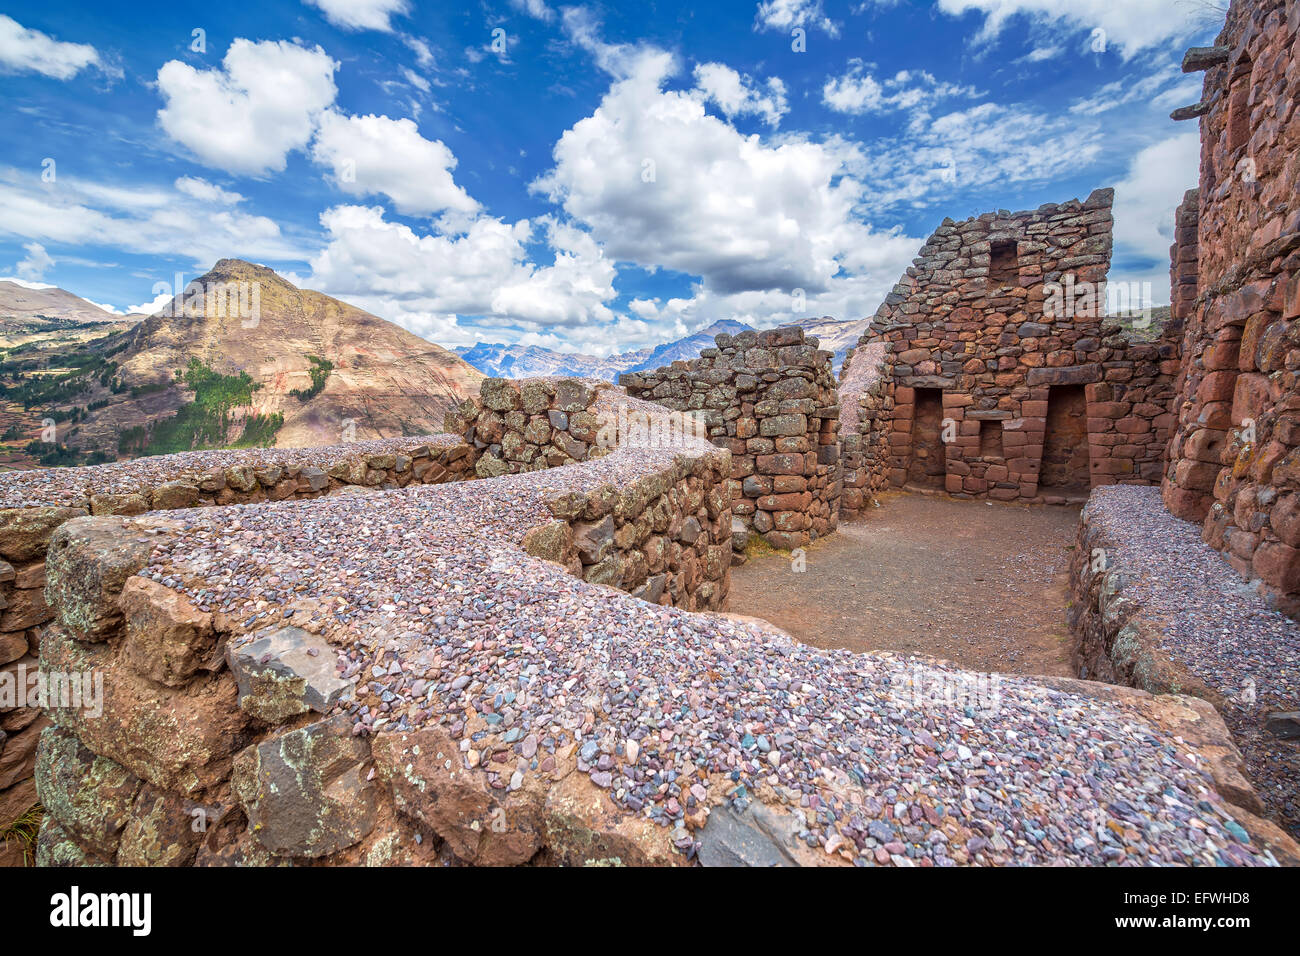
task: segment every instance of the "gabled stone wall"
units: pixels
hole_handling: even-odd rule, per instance
[[[620,382],[632,396],[698,417],[711,442],[732,452],[732,511],[739,529],[755,532],[776,548],[795,549],[834,531],[838,522],[841,481],[838,396],[832,371],[832,353],[822,350],[797,327],[716,336],[716,348],[705,349],[699,358],[655,370],[621,375]]]
[[[879,310],[861,344],[886,342],[886,378],[893,393],[888,475],[891,486],[926,481],[956,496],[1059,503],[1101,484],[1157,482],[1170,422],[1167,406],[1178,347],[1170,340],[1131,341],[1117,322],[1105,318],[1105,285],[1110,258],[1113,190],[1096,190],[1087,200],[1045,205],[1034,211],[989,213],[960,223],[945,219]]]
[[[1197,296],[1186,317],[1184,368],[1179,383],[1177,432],[1171,442],[1163,489],[1166,505],[1179,517],[1204,523],[1204,537],[1248,580],[1255,581],[1283,609],[1294,615],[1300,608],[1300,167],[1300,124],[1295,113],[1300,100],[1300,4],[1292,0],[1235,0],[1214,47],[1189,51],[1184,70],[1206,70],[1201,103],[1175,115],[1200,116],[1202,150],[1197,215]]]

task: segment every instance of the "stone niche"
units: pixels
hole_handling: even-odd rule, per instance
[[[874,446],[883,430],[885,448],[864,477],[854,461],[853,487],[871,487],[878,478],[893,486],[940,490],[956,496],[1054,503],[1084,498],[1092,487],[1115,483],[1153,484],[1160,480],[1163,453],[1172,421],[1169,406],[1178,353],[1176,337],[1157,319],[1139,317],[1127,327],[1105,315],[1111,245],[1113,189],[1097,189],[1087,199],[1045,205],[1034,211],[989,213],[960,223],[946,218],[881,306],[843,374],[853,385],[855,447]],[[853,366],[860,361],[884,367],[866,376]]]
[[[834,531],[838,524],[841,483],[838,394],[831,370],[833,355],[795,326],[765,331],[716,336],[716,347],[703,350],[699,358],[652,370],[622,375],[619,381],[631,395],[695,417],[713,443],[732,452],[733,544],[740,550],[751,531],[778,549],[795,549]]]

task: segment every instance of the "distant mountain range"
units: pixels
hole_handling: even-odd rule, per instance
[[[0,332],[16,330],[30,331],[76,323],[109,323],[134,322],[143,319],[143,315],[116,315],[72,293],[58,287],[32,288],[7,280],[0,280]]]
[[[751,326],[732,320],[721,320],[696,333],[649,349],[635,350],[603,358],[579,353],[564,353],[541,347],[482,343],[454,349],[460,357],[486,375],[510,378],[537,376],[572,375],[616,381],[619,374],[654,369],[676,361],[698,357],[702,350],[713,346],[716,335],[753,330]],[[842,321],[824,317],[796,320],[786,324],[802,327],[807,333],[818,338],[820,346],[835,353],[834,367],[837,373],[848,349],[854,346],[871,319]]]

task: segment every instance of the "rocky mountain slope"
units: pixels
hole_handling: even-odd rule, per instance
[[[98,338],[30,369],[18,370],[20,386],[37,431],[47,416],[59,421],[58,443],[70,451],[34,449],[43,464],[73,464],[89,455],[111,457],[243,444],[298,447],[441,431],[445,411],[477,390],[483,375],[448,351],[367,312],[317,292],[299,289],[268,268],[225,258],[196,282],[207,293],[190,292],[128,330]],[[222,287],[232,292],[227,298],[212,294]]]
[[[35,330],[68,324],[85,323],[113,323],[125,321],[137,321],[144,317],[115,315],[72,293],[56,287],[33,289],[9,280],[0,280],[0,332],[23,330]]]
[[[252,414],[284,416],[274,444],[284,448],[339,442],[351,424],[350,438],[361,439],[441,431],[444,413],[477,389],[483,376],[452,353],[372,314],[321,293],[299,289],[269,269],[240,260],[224,259],[198,281],[206,290],[223,283],[255,283],[259,293],[257,318],[216,314],[211,298],[200,305],[180,297],[133,329],[118,360],[121,383],[140,392],[162,385],[168,404],[184,399],[173,378],[193,357],[219,374],[245,373],[262,387],[253,392]],[[120,431],[131,418],[151,414],[157,394],[108,407],[98,426]],[[323,362],[330,365],[319,385]]]

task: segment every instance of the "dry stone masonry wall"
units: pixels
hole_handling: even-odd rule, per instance
[[[929,486],[962,497],[1057,502],[1080,496],[1097,484],[1158,482],[1170,421],[1167,405],[1177,364],[1177,345],[1169,340],[1131,341],[1118,324],[1103,317],[1111,246],[1111,190],[1022,213],[994,212],[959,223],[945,219],[881,307],[861,344],[887,343],[885,382],[892,401],[887,477],[892,486]]]
[[[846,520],[858,515],[875,501],[876,496],[888,486],[889,447],[894,401],[891,385],[892,367],[885,362],[886,346],[882,343],[861,344],[847,354],[842,370],[839,391],[841,403],[840,439],[841,443],[842,485],[840,516]]]
[[[1295,675],[1300,674],[1300,624],[1267,606],[1261,597],[1235,585],[1235,571],[1200,538],[1200,527],[1173,516],[1161,506],[1159,488],[1111,487],[1095,490],[1082,514],[1070,568],[1072,599],[1068,615],[1076,637],[1075,663],[1079,677],[1129,685],[1160,694],[1192,694],[1215,705],[1232,734],[1227,747],[1240,748],[1254,793],[1240,787],[1234,800],[1279,821],[1293,833],[1300,833],[1300,805],[1296,798],[1300,777],[1300,749],[1287,739],[1296,702]]]
[[[613,586],[649,602],[691,609],[718,609],[726,605],[731,559],[731,490],[711,460],[708,469],[689,471],[676,467],[645,476],[628,488],[603,487],[589,493],[573,493],[548,504],[556,521],[531,533],[522,543],[527,552],[564,564],[575,576],[592,583]],[[460,405],[447,420],[480,452],[475,471],[486,478],[563,466],[603,456],[626,444],[668,448],[682,447],[689,440],[658,407],[625,399],[605,383],[538,379],[518,381],[487,379],[479,396]]]
[[[717,336],[715,348],[705,349],[698,359],[677,362],[654,371],[625,374],[619,379],[630,395],[697,416],[711,441],[732,451],[732,512],[737,520],[735,544],[739,550],[751,531],[779,549],[793,550],[834,531],[838,522],[841,485],[838,396],[831,368],[833,354],[823,350],[798,327],[788,328]]]
[[[462,680],[437,664],[484,648],[482,600],[467,606],[439,592],[453,578],[453,592],[509,594],[511,609],[551,598],[546,584],[583,568],[584,548],[603,548],[607,559],[661,547],[658,602],[718,607],[725,599],[729,565],[728,452],[688,438],[668,447],[638,448],[625,442],[555,477],[528,471],[535,458],[522,452],[501,458],[521,471],[490,480],[492,491],[432,498],[392,484],[381,501],[369,495],[333,495],[320,502],[279,502],[123,516],[83,516],[58,526],[50,546],[49,589],[57,619],[43,631],[43,672],[104,674],[101,713],[53,706],[37,759],[38,786],[47,814],[37,852],[42,863],[419,862],[522,862],[567,838],[543,836],[540,797],[549,781],[588,764],[573,746],[558,752],[552,737],[523,736],[514,718],[528,696],[526,679],[445,720],[451,733],[493,737],[506,748],[475,750],[473,761],[429,717],[453,697],[480,698],[485,671],[471,666]],[[547,411],[618,422],[668,413],[574,381],[508,383],[486,382],[470,430],[480,436],[479,415],[499,409],[508,415],[539,394]],[[568,693],[582,667],[561,694],[538,697],[559,725],[581,729],[594,700]],[[641,825],[632,820],[627,835],[612,834],[613,850],[644,861],[672,851],[665,831],[636,844]],[[594,599],[611,592],[592,582],[582,607],[563,615],[578,656],[601,653],[584,623]],[[498,660],[511,672],[532,636],[493,629],[483,661]],[[426,606],[393,597],[415,565],[425,572]],[[515,751],[535,757],[528,787],[516,762],[497,762],[521,736]],[[565,792],[551,794],[549,824],[567,828]],[[434,441],[473,451],[457,461],[496,452],[446,435]],[[602,793],[590,783],[571,795],[584,810]],[[601,851],[581,830],[573,853]],[[360,562],[344,572],[322,554]],[[443,787],[427,800],[423,773]],[[203,833],[189,827],[197,812],[211,826]],[[450,651],[446,634],[473,637]],[[606,522],[614,533],[601,544],[594,540]],[[345,633],[360,642],[340,652]],[[444,772],[450,754],[462,771]]]
[[[265,449],[187,453],[84,468],[24,471],[5,474],[0,485],[0,677],[0,831],[11,824],[36,803],[34,773],[38,739],[49,720],[30,702],[38,681],[38,658],[44,626],[52,617],[46,575],[46,554],[51,538],[64,523],[81,516],[126,516],[188,508],[317,498],[349,489],[379,490],[473,478],[474,449],[450,435],[368,441],[313,449]]]
[[[656,536],[688,562],[688,518],[724,557],[728,551],[731,451],[667,428],[674,413],[602,388],[584,410],[620,437],[608,448],[596,433],[585,459],[556,469],[534,466],[564,439],[535,425],[523,448],[504,438],[551,412],[581,390],[573,384],[485,383],[484,394],[451,417],[460,433],[429,444],[470,449],[457,462],[497,456],[510,471],[495,477],[318,497],[72,518],[54,529],[45,560],[53,621],[40,630],[42,673],[102,675],[99,707],[52,707],[37,750],[37,789],[46,812],[36,852],[42,865],[594,864],[931,865],[1070,862],[1275,864],[1293,849],[1239,802],[1236,765],[1218,741],[1223,728],[1208,705],[1070,681],[998,678],[993,687],[946,664],[810,648],[758,623],[643,601],[589,578],[594,527],[613,515],[613,554],[645,550]],[[1110,772],[1085,791],[1068,791],[1000,756],[1018,740],[1061,741],[1051,759],[1078,779],[1103,759]],[[725,597],[728,561],[719,561],[719,586],[710,593],[680,566],[668,600],[712,607]],[[1043,813],[1034,819],[983,793],[1013,787]],[[1093,816],[1122,799],[1126,829],[1111,834]]]
[[[1202,147],[1197,217],[1197,296],[1186,317],[1183,373],[1176,407],[1177,429],[1171,441],[1163,486],[1165,503],[1176,516],[1203,523],[1205,540],[1282,609],[1294,615],[1300,607],[1300,346],[1300,125],[1296,118],[1300,81],[1296,47],[1300,33],[1300,3],[1289,0],[1232,3],[1224,29],[1213,47],[1189,51],[1183,69],[1205,71],[1202,102],[1175,115],[1200,117]]]

